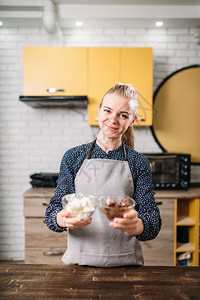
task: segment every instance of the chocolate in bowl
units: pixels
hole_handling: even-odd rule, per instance
[[[114,219],[115,217],[122,218],[123,218],[124,213],[128,212],[130,209],[134,209],[135,205],[135,201],[131,198],[127,196],[103,196],[99,198],[99,203],[102,211],[106,217],[110,220]]]

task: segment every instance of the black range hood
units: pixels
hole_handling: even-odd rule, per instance
[[[78,107],[79,108],[86,108],[88,104],[88,97],[86,96],[19,96],[19,100],[25,103],[30,106],[35,108],[50,107],[63,107],[74,108]]]

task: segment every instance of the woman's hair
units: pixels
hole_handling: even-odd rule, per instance
[[[118,82],[117,84],[116,84],[106,92],[101,101],[100,106],[102,105],[104,97],[108,94],[116,94],[125,97],[127,97],[129,100],[130,109],[133,111],[133,118],[135,118],[137,114],[138,107],[138,103],[137,92],[135,88],[130,84],[126,84]],[[134,149],[134,140],[133,127],[128,127],[128,128],[122,137],[122,142],[128,146]]]

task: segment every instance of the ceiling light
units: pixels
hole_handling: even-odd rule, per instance
[[[81,21],[76,21],[75,24],[78,28],[79,27],[83,26],[83,22]]]
[[[1,22],[0,20],[0,26],[4,25],[3,24],[2,20]]]
[[[158,21],[154,24],[158,27],[162,27],[163,26],[163,22],[162,21]]]

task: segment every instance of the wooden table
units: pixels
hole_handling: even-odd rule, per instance
[[[200,299],[200,267],[166,267],[137,266],[113,268],[97,268],[73,265],[69,266],[61,265],[48,265],[2,264],[0,267],[0,299],[80,299],[115,299],[115,300],[145,299],[149,300],[153,299],[157,299],[161,300],[166,299],[193,299],[195,300]]]

